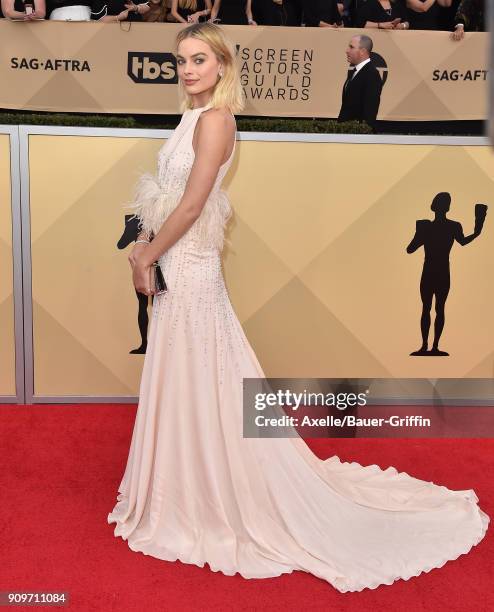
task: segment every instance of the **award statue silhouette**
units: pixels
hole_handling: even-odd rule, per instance
[[[136,291],[136,295],[138,299],[138,322],[141,338],[141,344],[139,347],[129,351],[130,354],[145,354],[147,347],[148,313],[148,296]],[[136,240],[139,232],[139,226],[138,228],[139,219],[134,215],[125,215],[125,228],[123,233],[117,244],[118,249],[123,249],[128,246],[131,242]],[[153,296],[150,297],[153,301]]]
[[[424,262],[420,285],[420,292],[422,303],[422,313],[420,322],[422,339],[422,345],[420,349],[411,353],[410,356],[448,356],[448,353],[439,349],[439,342],[445,322],[445,305],[450,287],[450,268],[449,255],[455,240],[462,246],[467,245],[480,235],[486,217],[487,205],[483,204],[475,204],[475,223],[474,232],[468,236],[464,236],[462,225],[458,222],[447,218],[446,214],[449,210],[451,201],[450,193],[442,192],[435,195],[430,208],[435,213],[434,220],[417,220],[415,235],[406,250],[409,254],[415,252],[420,246],[424,247]],[[431,321],[431,310],[433,297],[435,297],[435,308],[434,337],[431,350],[428,350],[428,340]]]

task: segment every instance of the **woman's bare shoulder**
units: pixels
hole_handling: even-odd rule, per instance
[[[205,126],[208,125],[212,130],[223,129],[227,132],[236,131],[236,121],[235,117],[231,112],[229,108],[225,106],[226,107],[218,107],[205,110],[201,115],[200,120]]]
[[[232,114],[228,106],[224,105],[226,106],[221,106],[210,108],[204,111],[203,114],[214,114],[225,115],[230,115]]]

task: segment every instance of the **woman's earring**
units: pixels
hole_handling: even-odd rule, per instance
[[[220,78],[223,76],[223,72],[220,70],[218,74]]]

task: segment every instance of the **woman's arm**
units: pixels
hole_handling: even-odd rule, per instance
[[[194,23],[198,23],[201,17],[207,17],[211,12],[211,4],[210,0],[205,0],[205,9],[200,11],[197,11],[193,13],[188,17],[188,21]]]
[[[468,2],[465,2],[465,0],[461,0],[456,13],[454,22],[455,22],[454,30],[452,34],[453,40],[458,41],[464,38],[464,34],[465,28],[469,22],[468,10],[469,6]]]
[[[187,20],[182,17],[178,12],[178,0],[172,0],[172,3],[170,12],[176,20],[177,22],[186,23],[187,23]]]
[[[406,4],[409,9],[417,13],[424,13],[428,11],[432,7],[436,0],[426,0],[423,2],[420,0],[406,0]],[[451,3],[451,0],[448,1]]]
[[[133,266],[132,262],[140,257],[146,248],[150,243],[152,236],[148,232],[142,231],[138,234],[135,243],[128,258],[131,262],[131,266]]]
[[[235,128],[231,121],[231,115],[217,109],[204,112],[197,125],[197,149],[186,187],[180,202],[165,221],[157,234],[149,245],[144,245],[144,249],[135,258],[131,252],[129,260],[133,268],[133,279],[136,290],[145,294],[150,294],[150,267],[164,253],[169,249],[189,230],[200,215],[213,187],[224,157],[230,147]]]
[[[148,232],[144,231],[140,231],[138,235],[136,240],[145,241],[150,242],[152,237]]]
[[[149,4],[147,2],[137,3],[136,4],[133,0],[129,0],[131,1],[125,3],[125,8],[129,10],[129,12],[134,12],[132,13],[143,15],[149,12],[150,8]]]
[[[127,20],[129,11],[128,8],[117,15],[106,15],[100,19],[99,20],[99,21],[111,23],[116,23],[118,22]]]
[[[207,17],[208,15],[210,18],[212,9],[212,4],[211,0],[205,0],[205,8],[203,12],[202,10],[203,15]]]
[[[145,15],[147,13],[151,10],[151,8],[148,2],[141,2],[136,5],[136,13],[141,15]]]
[[[46,15],[46,5],[45,0],[34,0],[34,10],[30,17],[30,18],[34,20],[39,19],[44,19]]]
[[[1,4],[2,12],[5,18],[14,19],[27,19],[25,12],[22,12],[14,10],[14,0],[1,0]]]
[[[455,15],[455,19],[454,21],[456,25],[462,24],[463,28],[467,30],[474,29],[475,25],[476,17],[476,5],[470,0],[461,0]]]
[[[246,5],[246,14],[249,26],[250,25],[257,25],[257,23],[253,20],[252,9],[252,0],[247,0]]]
[[[221,5],[221,0],[214,0],[210,16],[210,20],[214,20],[217,16],[219,12]]]

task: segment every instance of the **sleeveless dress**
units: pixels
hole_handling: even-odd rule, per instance
[[[159,259],[169,291],[155,298],[141,382],[139,401],[126,468],[119,487],[116,504],[106,521],[116,524],[113,535],[122,537],[131,549],[169,562],[178,560],[233,576],[237,572],[245,578],[266,578],[301,570],[325,580],[340,592],[359,591],[421,574],[457,558],[482,540],[490,519],[478,506],[474,490],[454,491],[388,468],[341,461],[336,455],[324,461],[312,453],[302,438],[243,438],[243,379],[265,376],[231,305],[222,274],[221,253],[224,226],[231,212],[227,195],[220,187],[235,152],[222,166],[201,215],[185,235]],[[197,119],[208,106],[186,111],[174,133],[158,154],[158,175],[141,177],[133,206],[143,226],[157,231],[182,196],[194,159],[192,139]]]
[[[220,8],[217,17],[221,20],[219,25],[247,25],[248,23],[246,12],[246,0],[221,0]]]

